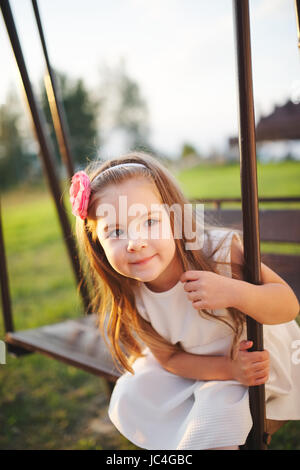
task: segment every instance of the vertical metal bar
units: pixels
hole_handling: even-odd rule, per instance
[[[295,0],[296,20],[297,22],[298,42],[298,47],[300,50],[300,0]]]
[[[6,259],[4,239],[2,225],[1,200],[0,203],[0,273],[1,291],[2,305],[4,322],[5,330],[6,332],[10,332],[14,331],[12,315],[11,301],[9,287],[9,282]]]
[[[261,272],[259,220],[258,209],[256,154],[255,125],[252,76],[249,7],[248,0],[233,0],[234,11],[236,54],[238,86],[239,122],[239,140],[241,187],[243,222],[245,269],[245,280],[257,285],[261,284]],[[253,426],[247,441],[247,448],[254,449],[265,449],[264,439],[265,417],[265,392],[264,385],[249,387],[250,406],[253,422]],[[247,316],[247,338],[254,342],[252,350],[263,350],[263,326],[251,318]]]
[[[58,97],[58,90],[54,72],[51,66],[48,54],[40,16],[37,3],[37,0],[32,0],[32,3],[35,16],[39,33],[47,69],[47,73],[45,77],[45,85],[49,104],[52,116],[55,131],[61,155],[69,176],[69,178],[72,178],[74,171],[70,143],[69,131],[62,102]]]
[[[75,241],[64,204],[58,178],[55,170],[53,154],[52,155],[50,143],[44,130],[45,125],[43,117],[37,104],[29,78],[15,25],[10,6],[8,0],[0,0],[1,9],[7,30],[24,87],[35,131],[40,147],[40,154],[49,185],[55,204],[70,259],[86,312],[88,310],[89,300],[88,288],[83,280],[77,251]]]

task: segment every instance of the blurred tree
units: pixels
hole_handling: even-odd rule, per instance
[[[286,161],[297,161],[297,159],[293,153],[292,152],[288,152],[284,158],[283,156],[283,160]]]
[[[196,148],[192,145],[188,143],[184,143],[182,147],[181,154],[181,158],[186,158],[191,156],[198,155]]]
[[[56,72],[56,76],[59,92],[65,113],[70,135],[70,141],[74,166],[86,166],[87,160],[93,158],[98,149],[100,142],[100,136],[98,130],[98,114],[99,102],[88,92],[82,79],[72,80],[65,74]],[[61,160],[59,156],[59,151],[56,139],[46,92],[43,84],[41,95],[42,106],[55,147],[57,161],[60,165]]]
[[[25,139],[20,130],[20,122],[22,115],[20,108],[20,104],[17,96],[13,91],[9,91],[5,104],[0,106],[0,183],[2,190],[10,187],[31,176],[31,168],[37,155],[26,150]]]
[[[138,83],[127,74],[124,58],[120,62],[116,67],[109,67],[103,64],[100,70],[101,77],[100,90],[100,95],[102,119],[101,122],[103,124],[107,140],[123,134],[126,134],[126,145],[127,149],[138,149],[151,151],[156,153],[149,142],[149,114],[147,104],[141,93]]]

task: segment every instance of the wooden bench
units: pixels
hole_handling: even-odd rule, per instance
[[[38,352],[59,360],[94,374],[105,379],[109,395],[113,389],[114,383],[121,374],[115,367],[110,354],[96,326],[96,317],[93,313],[83,317],[28,330],[15,332],[8,332],[5,337],[9,352],[18,356],[28,352]],[[260,210],[260,233],[261,241],[282,242],[300,244],[300,210],[267,210]],[[300,255],[289,254],[261,253],[261,261],[266,264],[278,273],[293,289],[300,302]],[[218,220],[221,225],[242,230],[242,214],[240,209],[219,209],[205,210],[205,214],[212,215]],[[268,423],[267,433],[272,434],[280,427],[280,423],[270,421]]]

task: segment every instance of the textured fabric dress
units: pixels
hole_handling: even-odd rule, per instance
[[[108,413],[110,419],[120,433],[140,448],[156,450],[195,450],[244,444],[252,425],[252,420],[249,408],[249,396],[247,387],[234,380],[222,381],[206,381],[187,379],[166,371],[158,362],[147,346],[144,350],[146,357],[139,358],[133,363],[134,375],[127,371],[117,380],[110,401]],[[180,342],[183,349],[192,354],[221,356],[229,355],[232,341],[232,331],[230,327],[219,321],[204,318],[194,309],[183,288],[183,284],[179,281],[172,289],[162,292],[152,292],[143,282],[135,291],[138,311],[143,318],[150,322],[156,331],[173,344]],[[265,386],[267,419],[290,420],[300,419],[300,327],[293,321],[277,325],[264,325],[264,348],[270,352],[270,376]],[[208,255],[226,235],[225,244],[212,256],[215,261],[230,261],[231,242],[234,235],[242,245],[242,242],[238,232],[225,229],[213,229],[204,239],[203,252]],[[217,265],[219,274],[232,277],[230,265]],[[214,314],[228,316],[227,309],[214,310]],[[246,331],[241,338],[246,339]]]

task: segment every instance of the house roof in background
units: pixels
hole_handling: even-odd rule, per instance
[[[256,142],[283,140],[300,140],[300,103],[294,103],[289,100],[282,106],[275,106],[274,111],[270,114],[260,119],[256,127]],[[229,139],[229,145],[234,147],[238,142],[238,137],[233,137]]]

